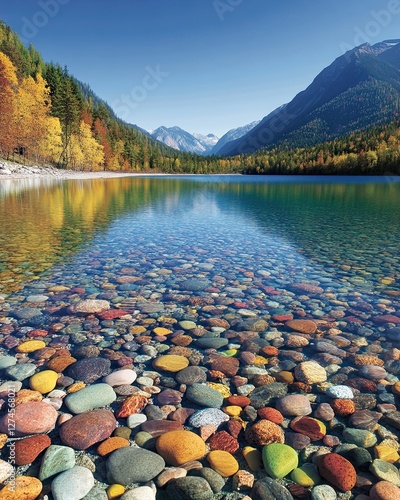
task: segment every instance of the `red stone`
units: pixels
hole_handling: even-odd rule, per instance
[[[229,420],[227,423],[227,429],[230,435],[236,439],[237,439],[239,435],[243,428],[241,423],[239,421],[233,420]]]
[[[100,409],[87,412],[73,417],[62,425],[60,429],[60,437],[62,442],[66,445],[78,450],[85,450],[94,444],[104,440],[111,436],[117,425],[115,418],[112,411]]]
[[[168,419],[184,424],[188,419],[195,411],[194,409],[186,408],[182,407],[173,412],[168,415]]]
[[[225,431],[220,431],[215,434],[211,437],[209,441],[209,445],[211,450],[220,450],[225,451],[229,453],[234,453],[238,450],[239,446],[238,440]]]
[[[260,419],[265,419],[273,422],[279,425],[283,422],[284,418],[282,414],[276,409],[270,407],[266,407],[258,410],[257,412]]]
[[[272,319],[277,322],[284,322],[289,321],[293,319],[293,316],[290,314],[286,315],[276,315],[272,316]]]
[[[313,441],[317,441],[322,439],[325,435],[320,426],[316,420],[310,417],[306,416],[301,416],[293,419],[290,424],[291,429],[299,433],[307,436]]]
[[[346,459],[340,455],[335,453],[329,453],[321,457],[318,463],[318,468],[320,475],[328,481],[328,482],[341,491],[346,492],[352,490],[356,483],[356,471],[351,463]]]
[[[381,324],[384,323],[389,323],[400,324],[400,318],[397,316],[389,314],[386,315],[378,316],[377,316],[373,318],[373,322]]]
[[[172,431],[179,430],[183,430],[183,427],[181,423],[175,421],[165,420],[149,420],[141,424],[141,430],[146,432],[152,435],[152,437],[158,437],[167,432]]]
[[[97,314],[98,317],[103,320],[112,320],[117,319],[130,313],[121,309],[111,309],[109,310],[103,311]]]
[[[134,395],[127,398],[121,405],[115,413],[116,418],[126,418],[133,414],[141,413],[141,410],[148,404],[148,400],[145,396],[139,395]]]
[[[48,435],[44,434],[40,434],[42,435],[33,436],[22,439],[15,442],[15,464],[18,466],[26,465],[33,462],[39,455],[43,451],[51,445],[51,440]]]
[[[232,406],[239,406],[243,408],[250,405],[251,403],[251,399],[245,396],[229,396],[226,400],[227,403]]]
[[[338,399],[334,399],[329,403],[334,411],[336,416],[337,415],[341,417],[345,417],[350,415],[353,414],[356,410],[354,402],[352,400]]]
[[[219,371],[230,377],[232,377],[236,375],[238,371],[240,362],[237,358],[230,357],[218,355],[210,355],[211,365],[211,370]]]
[[[3,416],[0,421],[0,433],[4,433],[11,436],[20,437],[32,434],[41,434],[49,432],[55,425],[58,416],[57,412],[50,404],[40,401],[29,401],[16,406],[14,413],[9,413]]]
[[[269,356],[278,356],[279,352],[279,351],[276,347],[272,346],[265,346],[261,351],[264,355]]]
[[[27,337],[32,338],[42,337],[46,337],[48,334],[49,333],[45,330],[40,329],[36,329],[34,330],[30,330],[32,331],[28,332]]]

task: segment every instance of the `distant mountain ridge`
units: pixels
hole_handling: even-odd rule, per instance
[[[400,40],[388,40],[374,45],[364,44],[339,57],[329,66],[323,70],[305,90],[296,95],[291,102],[277,109],[264,118],[259,124],[242,137],[226,144],[217,153],[226,156],[249,153],[269,146],[283,144],[293,147],[304,147],[324,142],[367,127],[388,123],[398,116],[400,105]]]
[[[242,137],[257,125],[261,120],[257,120],[247,125],[229,130],[226,134],[224,134],[214,146],[210,152],[210,154],[218,154],[222,147],[229,142],[233,141]]]
[[[171,127],[160,126],[150,134],[152,138],[169,146],[177,150],[188,152],[201,155],[205,155],[208,154],[218,141],[218,137],[213,134],[204,135],[196,133],[195,134],[191,134],[177,126]]]

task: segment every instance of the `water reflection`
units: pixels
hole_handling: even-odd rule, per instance
[[[343,266],[351,266],[350,279],[354,275],[368,279],[372,274],[375,280],[387,277],[398,279],[398,236],[400,229],[399,183],[388,183],[373,179],[334,179],[332,183],[318,177],[310,179],[243,177],[198,177],[183,176],[155,178],[145,177],[65,181],[44,181],[34,180],[1,181],[0,189],[0,291],[20,290],[23,282],[37,278],[56,263],[66,261],[96,239],[120,238],[121,244],[133,225],[138,224],[135,234],[141,237],[171,242],[171,251],[175,251],[174,243],[184,227],[189,247],[199,240],[206,248],[211,230],[228,245],[232,238],[248,238],[251,231],[260,231],[269,242],[278,246],[290,245],[294,253],[302,255],[321,268],[343,270]]]

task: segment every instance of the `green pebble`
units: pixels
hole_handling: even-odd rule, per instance
[[[304,464],[302,467],[294,469],[291,474],[290,478],[296,483],[304,487],[312,487],[317,484],[319,484],[321,479],[314,464]]]
[[[121,426],[123,427],[117,427],[114,432],[114,436],[119,437],[125,438],[125,439],[129,440],[132,432],[130,428],[125,426]]]
[[[144,431],[139,431],[135,436],[135,443],[139,446],[143,448],[148,449],[150,450],[155,448],[156,439],[150,434]]]
[[[367,430],[360,429],[346,428],[343,432],[343,437],[346,442],[354,444],[359,447],[364,448],[369,448],[373,446],[377,443],[377,437],[371,432]]]
[[[263,447],[262,458],[265,470],[272,478],[277,479],[285,477],[298,466],[298,456],[296,451],[288,445],[278,443],[274,443]]]

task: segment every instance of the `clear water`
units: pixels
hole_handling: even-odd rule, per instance
[[[293,282],[322,280],[323,287],[346,288],[379,301],[387,290],[399,290],[400,183],[393,179],[363,178],[268,178],[235,176],[199,177],[180,177],[103,179],[79,181],[2,181],[0,185],[0,293],[21,292],[40,279],[70,286],[86,286],[97,292],[105,282],[113,282],[124,267],[133,267],[138,277],[145,279],[145,289],[157,294],[177,290],[182,277],[205,277],[212,282],[221,275],[226,286],[248,283],[244,272],[268,271],[272,276],[257,275],[263,285],[281,288]],[[160,268],[172,272],[159,275]]]

